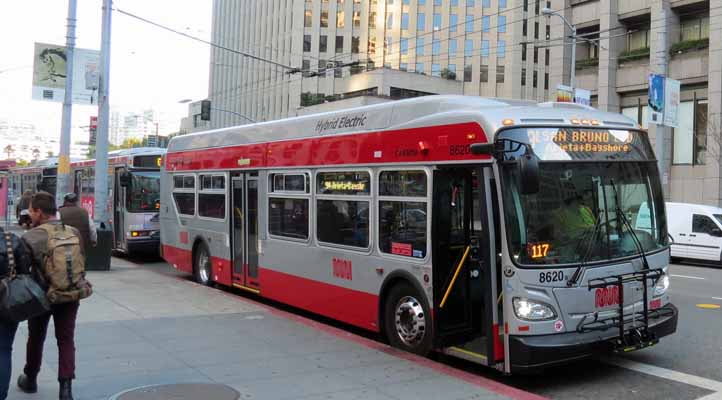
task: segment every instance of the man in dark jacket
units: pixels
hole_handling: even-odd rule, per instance
[[[87,250],[89,245],[95,247],[97,242],[97,231],[95,226],[87,211],[83,208],[78,206],[78,196],[74,193],[69,193],[64,196],[64,204],[59,210],[60,216],[60,220],[66,225],[74,227],[80,231],[83,247]]]
[[[74,335],[79,301],[52,305],[50,312],[28,320],[28,338],[24,374],[19,377],[17,384],[22,391],[28,393],[37,393],[37,376],[41,367],[44,342],[50,318],[53,317],[59,355],[58,368],[58,380],[60,384],[59,396],[60,400],[73,400],[71,385],[72,379],[75,379],[75,352]],[[33,267],[41,271],[44,267],[44,257],[48,248],[48,232],[39,227],[44,224],[61,224],[57,217],[56,205],[54,196],[46,192],[40,192],[33,195],[29,209],[34,228],[24,234],[22,238],[30,252]],[[71,227],[75,235],[81,238],[81,233],[75,228]]]
[[[10,261],[14,262],[15,266],[15,270],[17,274],[28,274],[30,266],[30,258],[25,248],[18,237],[11,233],[5,233],[0,227],[0,277],[6,277],[10,272]],[[17,322],[0,318],[0,400],[5,400],[7,396],[12,369],[11,367],[12,353],[12,348],[18,324]],[[13,251],[8,251],[9,246]]]

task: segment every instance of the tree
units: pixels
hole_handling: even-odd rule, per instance
[[[40,151],[37,147],[32,150],[33,158],[35,160],[39,159],[40,155]]]
[[[21,160],[17,160],[16,166],[21,167],[25,167],[29,165],[30,163],[26,160],[19,159]]]
[[[448,69],[449,68],[443,68],[445,69],[441,70],[440,75],[443,79],[454,80],[456,79],[456,73]]]
[[[47,153],[46,153],[48,158],[50,158],[54,156],[54,155],[53,151],[47,151]]]
[[[4,152],[7,153],[7,158],[10,159],[15,150],[14,149],[12,145],[8,144],[4,149]]]

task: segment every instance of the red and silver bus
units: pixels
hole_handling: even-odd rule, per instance
[[[13,191],[9,189],[9,170],[14,167],[17,163],[13,160],[0,160],[0,215],[2,219],[9,221],[15,217],[11,217],[11,211],[14,212],[14,207],[13,209],[15,199]]]
[[[669,302],[667,270],[669,259],[664,203],[656,161],[645,132],[625,116],[574,104],[540,103],[457,96],[431,96],[346,110],[215,130],[172,138],[161,173],[161,237],[163,257],[176,268],[194,275],[199,283],[231,286],[382,334],[393,346],[422,355],[435,349],[510,373],[540,368],[593,355],[601,350],[629,351],[650,346],[677,329],[677,309]]]
[[[160,242],[159,226],[160,190],[160,168],[165,149],[153,148],[134,148],[109,152],[108,167],[108,208],[114,233],[113,250],[125,253],[140,251],[158,252]],[[79,195],[80,205],[93,216],[95,204],[95,160],[85,160],[71,163],[74,192]]]

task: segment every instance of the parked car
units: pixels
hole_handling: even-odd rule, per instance
[[[722,208],[703,205],[680,203],[666,203],[668,223],[668,229],[671,239],[671,257],[681,259],[692,259],[722,263]]]

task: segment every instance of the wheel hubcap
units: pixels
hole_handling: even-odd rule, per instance
[[[425,318],[423,308],[418,300],[410,296],[407,296],[400,299],[395,308],[395,321],[397,333],[402,342],[409,346],[415,346],[422,341],[425,335]]]
[[[205,251],[202,251],[199,256],[199,272],[202,282],[208,282],[210,278],[209,257]]]

